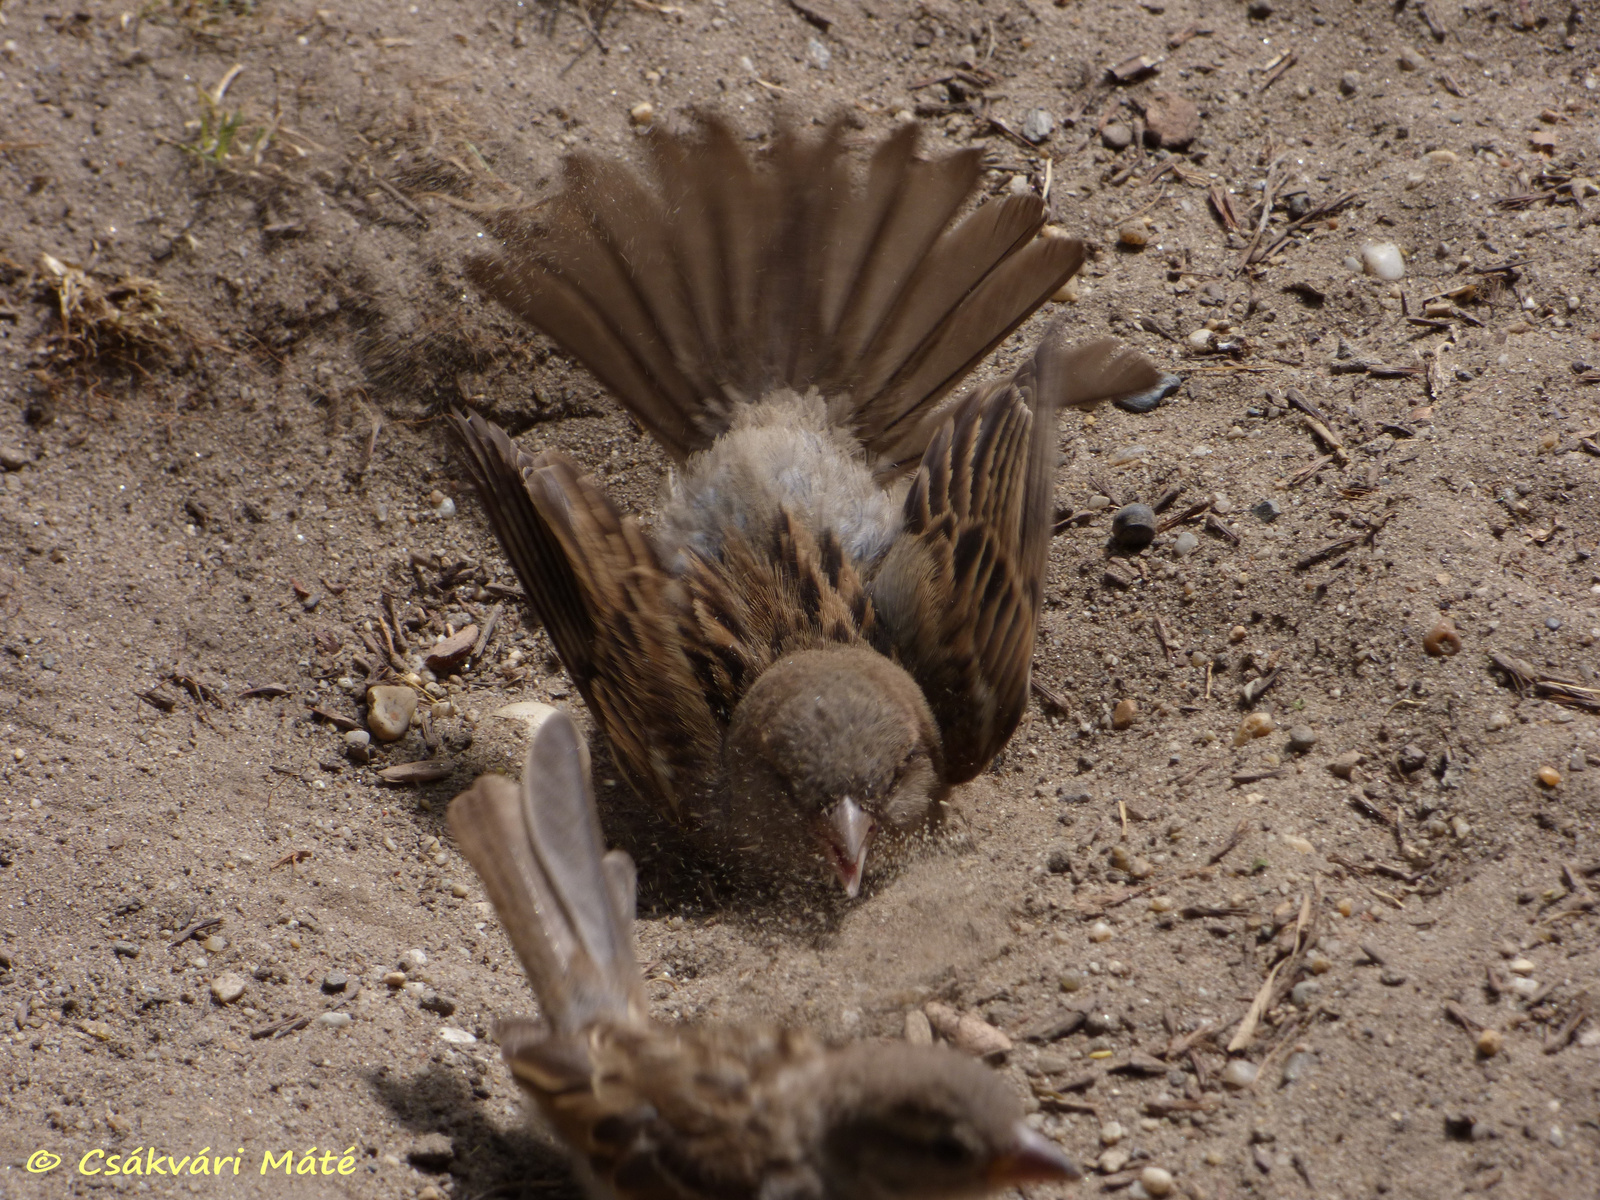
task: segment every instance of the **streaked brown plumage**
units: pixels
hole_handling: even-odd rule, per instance
[[[496,1030],[510,1070],[569,1149],[592,1196],[620,1200],[951,1200],[1029,1181],[1075,1179],[1080,1173],[1055,1145],[1027,1127],[1009,1087],[990,1070],[952,1050],[895,1043],[826,1048],[806,1032],[762,1027],[669,1027],[651,1021],[632,942],[634,871],[622,852],[605,854],[589,788],[586,749],[569,715],[552,709],[531,736],[521,787],[500,775],[486,775],[450,804],[449,823],[460,848],[478,872],[540,1001],[543,1019],[502,1021]]]
[[[678,819],[740,855],[788,871],[819,853],[853,895],[876,830],[907,831],[925,822],[951,786],[975,777],[1004,745],[1024,712],[1047,551],[1060,406],[1155,394],[1176,381],[1110,338],[1070,347],[1057,326],[1014,374],[940,404],[966,373],[1049,297],[1083,262],[1080,241],[1041,234],[1045,207],[1036,195],[992,200],[956,221],[978,183],[978,151],[922,161],[910,126],[879,142],[858,181],[835,124],[813,142],[786,131],[758,167],[725,124],[704,118],[689,135],[653,134],[651,184],[620,164],[581,156],[568,162],[566,188],[541,208],[492,220],[503,247],[468,264],[479,287],[558,341],[599,377],[681,465],[650,536],[560,452],[527,455],[481,417],[456,418],[469,468],[502,547],[633,787]]]

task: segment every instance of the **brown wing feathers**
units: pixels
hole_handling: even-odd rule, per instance
[[[983,768],[1010,736],[1026,705],[1033,636],[1039,601],[1039,569],[1022,558],[1026,528],[1039,517],[1025,508],[1029,490],[1025,472],[1031,444],[1042,440],[1055,452],[1055,412],[1031,413],[1023,386],[1008,381],[967,395],[933,436],[906,498],[904,535],[890,552],[872,586],[873,597],[895,653],[922,688],[940,728],[948,781],[964,782]]]
[[[497,538],[512,564],[532,609],[545,626],[560,657],[605,732],[620,767],[634,787],[678,815],[693,789],[702,785],[717,760],[720,733],[686,655],[677,623],[680,584],[662,568],[653,546],[634,518],[619,515],[599,487],[563,454],[527,455],[517,450],[503,431],[475,415],[453,418],[471,474]]]

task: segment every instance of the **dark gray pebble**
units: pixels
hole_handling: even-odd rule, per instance
[[[1135,503],[1123,507],[1114,514],[1112,521],[1112,540],[1120,548],[1130,550],[1142,549],[1153,541],[1156,531],[1156,517],[1154,512],[1147,504]]]

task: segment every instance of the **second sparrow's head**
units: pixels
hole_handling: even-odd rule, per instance
[[[869,850],[881,835],[905,833],[924,825],[948,789],[942,780],[938,729],[920,689],[902,667],[864,647],[843,646],[799,652],[785,657],[763,672],[733,712],[725,750],[734,832],[756,855],[782,866],[804,853],[820,857],[851,897],[859,891]]]

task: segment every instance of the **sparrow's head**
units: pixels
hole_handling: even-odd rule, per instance
[[[825,1195],[867,1200],[952,1199],[977,1196],[1026,1183],[1080,1179],[1082,1173],[1053,1142],[1028,1127],[1009,1085],[996,1073],[964,1055],[944,1048],[877,1044],[838,1052],[836,1073],[826,1081],[830,1098],[819,1135],[818,1167]]]
[[[736,834],[769,858],[794,861],[797,839],[819,853],[852,897],[859,891],[868,850],[880,833],[904,833],[925,823],[947,789],[941,778],[939,736],[927,703],[915,681],[894,662],[862,646],[808,650],[785,657],[762,673],[736,707],[725,746]]]

